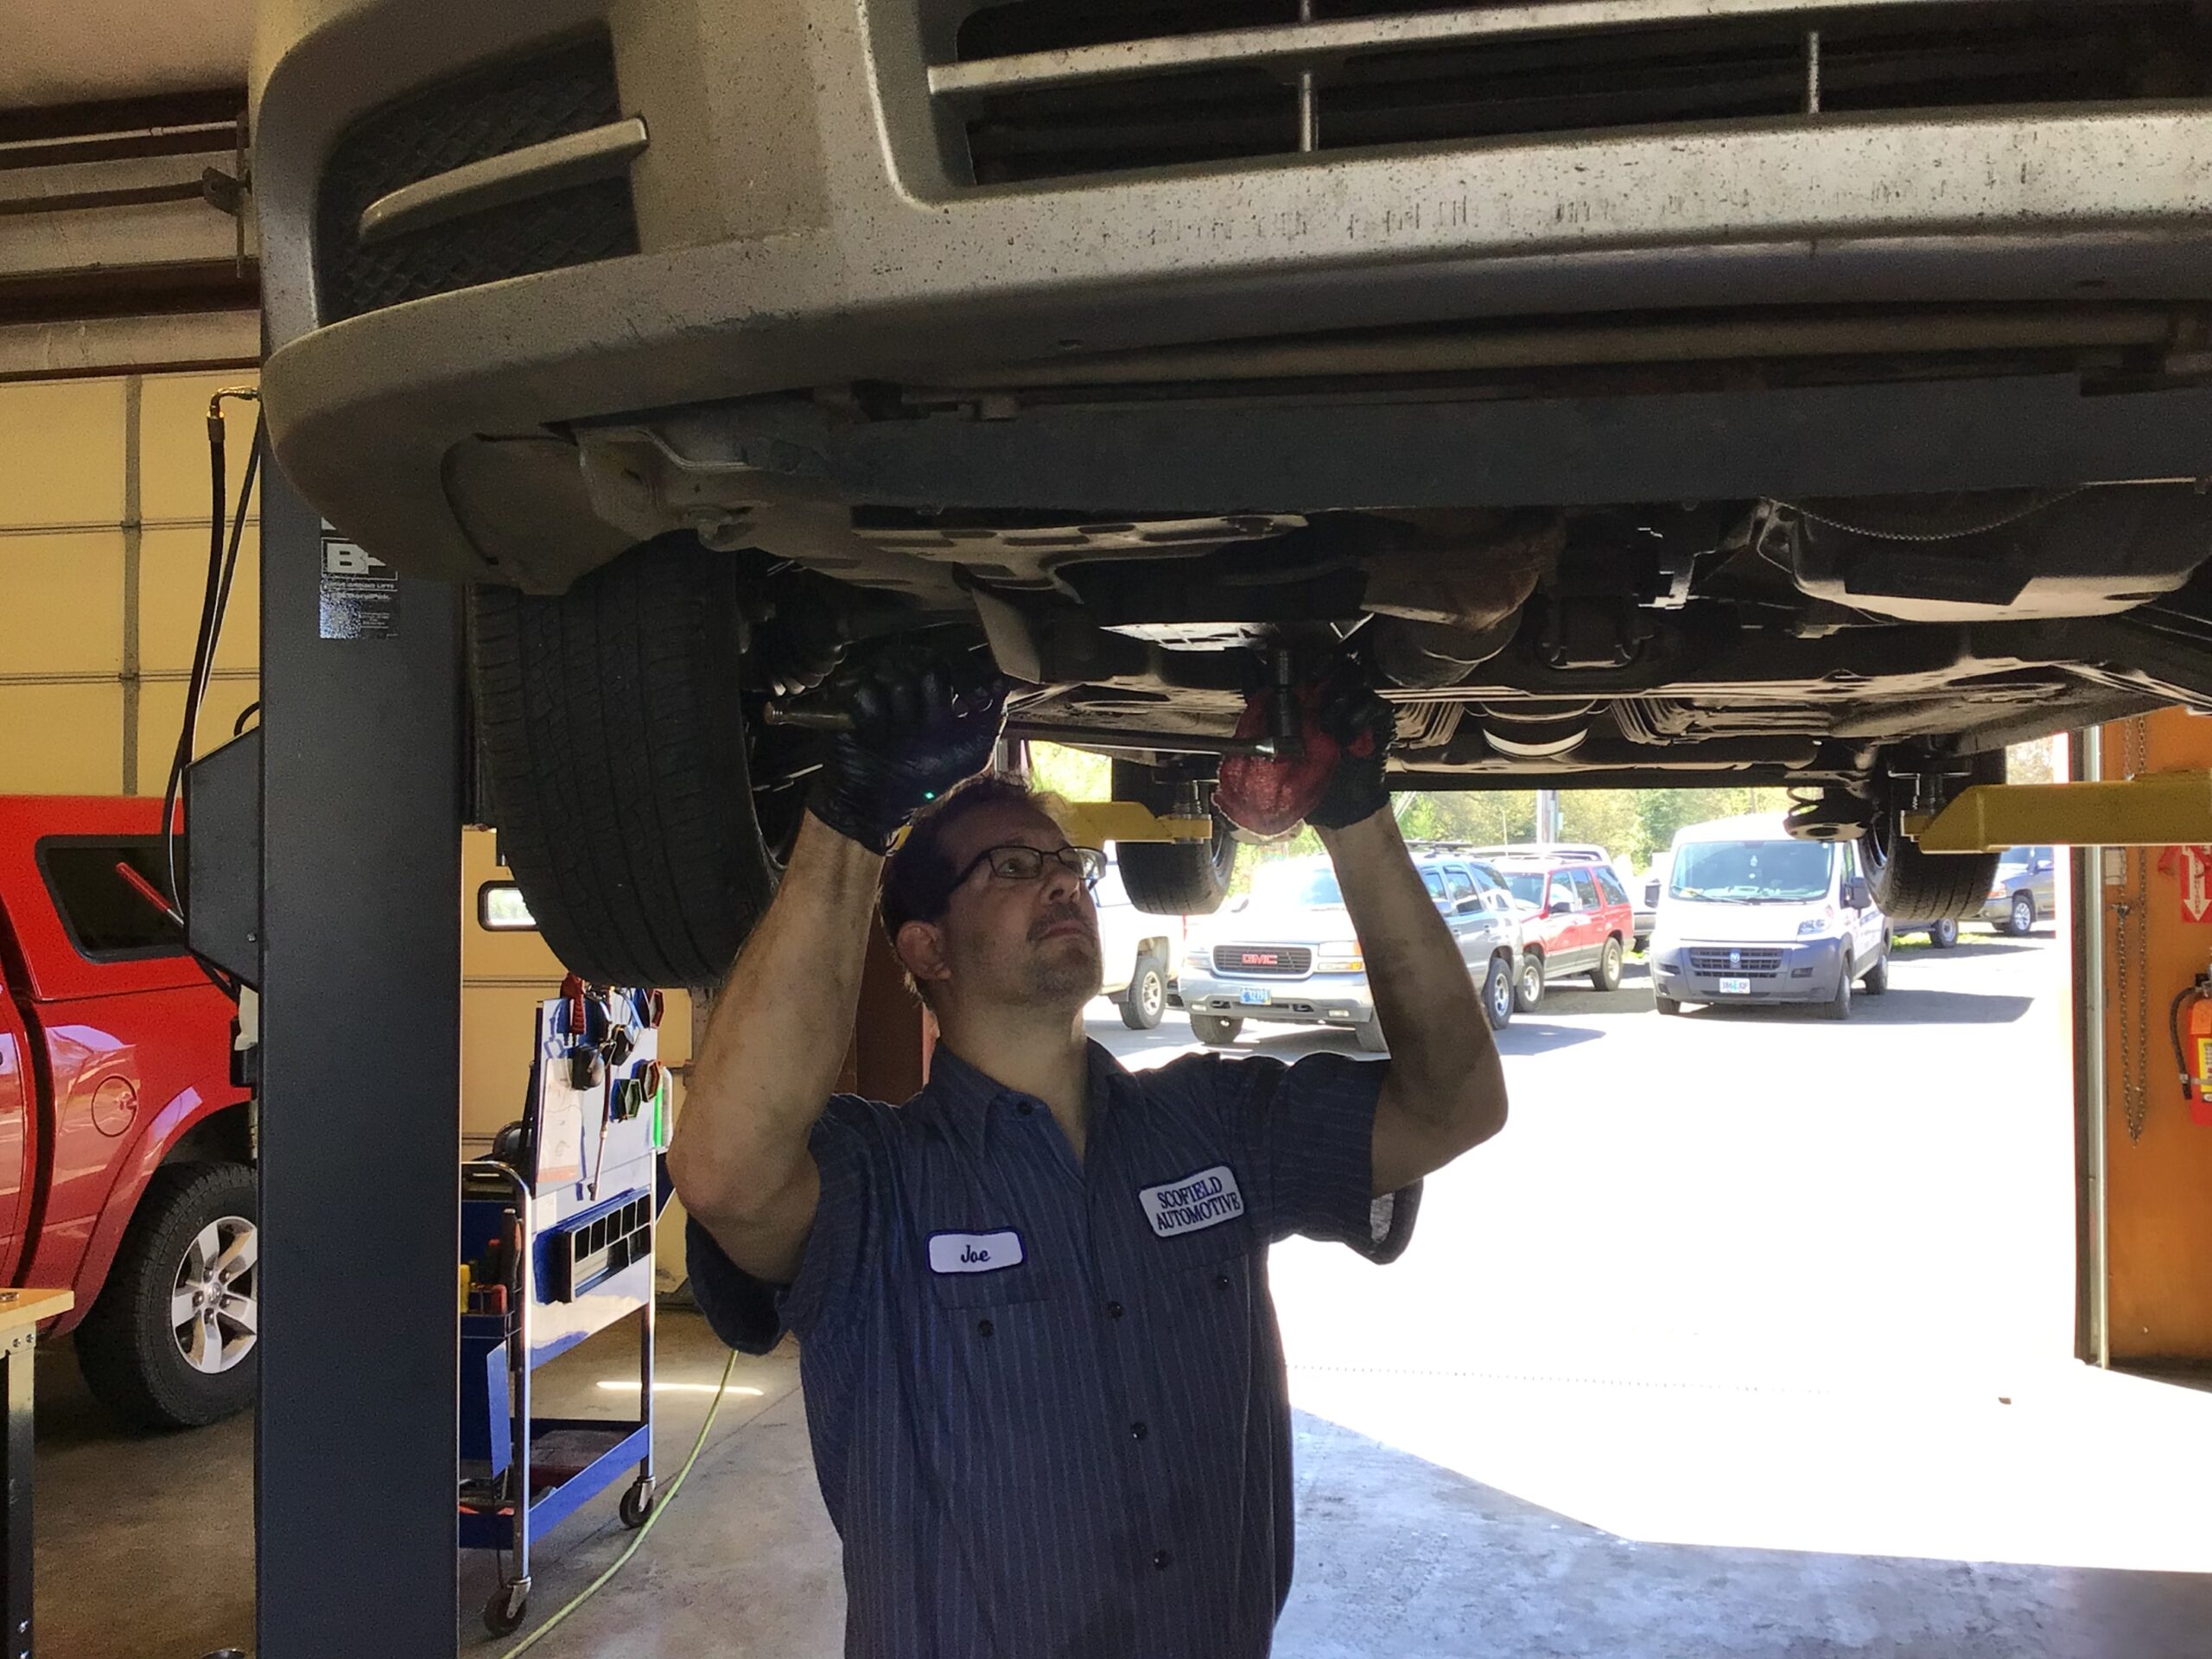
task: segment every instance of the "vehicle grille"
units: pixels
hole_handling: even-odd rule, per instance
[[[327,323],[435,294],[638,251],[637,232],[629,182],[622,176],[592,180],[390,237],[365,248],[356,232],[364,209],[394,189],[535,143],[609,124],[620,117],[610,45],[604,37],[569,41],[527,57],[505,60],[382,107],[347,129],[333,149],[321,183],[316,209],[320,315]]]
[[[1305,976],[1312,970],[1313,951],[1308,946],[1290,944],[1229,944],[1215,945],[1211,957],[1217,972],[1229,975],[1294,977]]]
[[[1707,976],[1727,976],[1770,980],[1779,976],[1783,953],[1770,949],[1693,948],[1688,952],[1691,973]]]
[[[1437,0],[1017,0],[973,13],[958,31],[953,60],[931,67],[931,90],[963,126],[978,185],[1327,151],[1891,111],[2109,103],[2203,95],[2212,23],[2186,0],[1740,0],[1727,19],[1709,18],[1707,0],[1537,0],[1535,4],[1441,6]]]

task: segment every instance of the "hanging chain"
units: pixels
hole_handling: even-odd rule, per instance
[[[2133,866],[2133,883],[2116,907],[2114,942],[2123,1111],[2131,1143],[2140,1143],[2147,1116],[2149,1016],[2148,996],[2148,899],[2149,848],[2122,849],[2124,881],[2127,863]],[[2139,715],[2122,724],[2124,775],[2131,779],[2142,772],[2147,764],[2147,736],[2145,719]]]

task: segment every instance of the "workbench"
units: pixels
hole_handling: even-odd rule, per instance
[[[0,1522],[0,1556],[4,1556],[5,1651],[8,1659],[29,1659],[33,1649],[34,1533],[33,1493],[35,1360],[39,1325],[72,1310],[73,1294],[67,1289],[0,1289],[0,1355],[3,1355],[6,1418],[4,1452],[0,1452],[0,1478],[4,1478],[5,1497]]]

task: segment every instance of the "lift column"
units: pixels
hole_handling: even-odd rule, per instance
[[[460,591],[448,585],[388,581],[265,467],[262,522],[263,789],[260,1380],[257,1445],[257,1651],[260,1659],[430,1659],[455,1653],[460,837],[462,809]]]

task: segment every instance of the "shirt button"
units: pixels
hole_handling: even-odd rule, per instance
[[[979,1335],[984,1338],[990,1338],[994,1333],[995,1327],[992,1321],[987,1318],[978,1322],[977,1329]]]
[[[1125,1310],[1122,1304],[1116,1300],[1110,1300],[1105,1304],[1105,1312],[1110,1319],[1120,1319],[1124,1316]]]
[[[1168,1550],[1163,1548],[1155,1551],[1151,1560],[1156,1570],[1165,1570],[1171,1565],[1172,1556]]]
[[[1015,1104],[1015,1109],[1018,1115],[1025,1116],[1032,1115],[1034,1107],[1029,1100],[1019,1100]]]
[[[1137,1421],[1131,1425],[1131,1432],[1133,1439],[1141,1441],[1146,1439],[1148,1433],[1148,1426],[1144,1421]]]
[[[1216,1279],[1217,1287],[1222,1289],[1227,1289],[1231,1287],[1232,1281],[1229,1274],[1218,1274]]]

